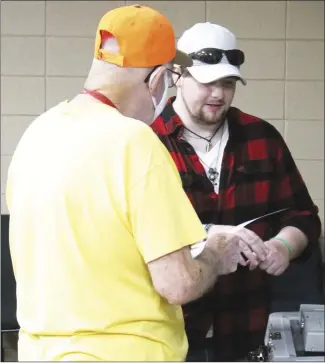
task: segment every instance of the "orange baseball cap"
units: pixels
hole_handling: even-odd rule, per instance
[[[190,67],[193,63],[192,59],[186,54],[176,49],[176,44],[174,32],[172,25],[166,17],[152,8],[140,5],[130,5],[117,8],[106,13],[102,18],[99,23],[96,35],[94,58],[102,60],[123,67],[135,67],[148,68],[172,62],[181,66]],[[119,46],[119,53],[110,52],[101,48],[104,33],[115,37]]]

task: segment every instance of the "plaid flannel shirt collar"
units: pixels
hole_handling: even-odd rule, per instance
[[[169,99],[162,113],[154,123],[153,125],[152,125],[154,129],[156,124],[159,128],[159,130],[154,130],[159,134],[163,136],[168,136],[174,134],[180,137],[184,128],[183,124],[180,118],[173,108],[173,103],[177,97],[174,96]]]

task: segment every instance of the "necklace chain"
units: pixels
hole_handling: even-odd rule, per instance
[[[204,140],[208,142],[206,149],[206,152],[208,152],[210,151],[212,147],[212,143],[211,142],[214,137],[218,132],[220,128],[224,125],[225,120],[223,120],[219,125],[211,137],[209,138],[204,137],[196,133],[188,128],[184,125],[184,128],[191,133],[199,138]]]
[[[217,131],[219,130],[222,125],[222,132],[221,137],[219,143],[218,151],[217,156],[215,160],[215,165],[213,168],[212,165],[208,165],[197,155],[202,164],[206,166],[208,170],[207,171],[207,176],[208,178],[214,186],[218,185],[219,177],[220,173],[217,170],[217,166],[219,159],[221,146],[224,133],[224,127],[225,123],[224,122],[218,127]],[[200,137],[204,139],[206,138],[202,137]],[[194,134],[196,133],[191,132]],[[213,135],[214,136],[216,133]]]

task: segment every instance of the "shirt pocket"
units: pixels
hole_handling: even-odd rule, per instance
[[[275,168],[270,160],[263,159],[259,160],[250,160],[238,166],[237,167],[234,174],[234,197],[236,206],[252,206],[256,207],[259,214],[267,209],[268,205],[273,204],[271,191],[272,189],[272,184],[276,176]]]
[[[205,176],[204,174],[201,174],[193,172],[180,172],[180,175],[182,183],[183,188],[185,192],[192,192],[190,193],[197,192],[204,192],[209,191],[209,192],[213,191],[213,188],[211,184]]]

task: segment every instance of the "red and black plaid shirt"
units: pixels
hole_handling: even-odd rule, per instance
[[[228,110],[229,139],[224,152],[220,178],[219,193],[216,194],[192,146],[181,138],[184,129],[181,121],[172,106],[174,96],[169,101],[161,116],[152,124],[152,128],[169,151],[179,171],[184,188],[202,223],[235,225],[273,211],[289,207],[289,211],[256,222],[248,227],[264,240],[268,240],[286,226],[293,226],[298,228],[308,236],[309,242],[318,241],[321,229],[318,208],[313,204],[304,182],[282,137],[272,125],[256,117],[244,113],[233,107]],[[259,269],[252,271],[240,266],[236,273],[219,278],[213,291],[202,298],[183,307],[187,333],[190,345],[194,346],[203,342],[212,322],[214,327],[213,344],[217,360],[232,360],[244,358],[248,352],[263,343],[268,316],[270,296],[269,275]],[[309,243],[305,255],[313,244]]]

